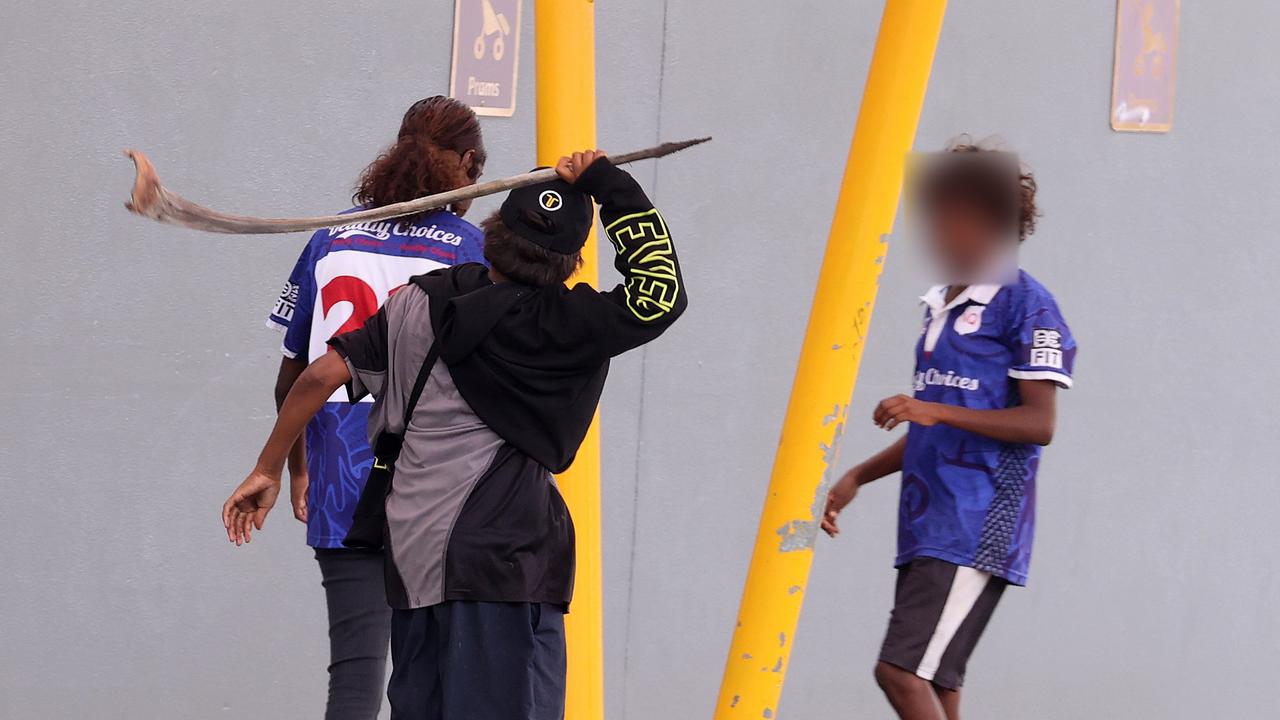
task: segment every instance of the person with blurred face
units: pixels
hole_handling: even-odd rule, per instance
[[[1070,387],[1077,345],[1050,292],[1017,265],[1016,248],[1036,228],[1035,181],[1010,154],[959,143],[918,165],[913,200],[923,216],[929,249],[945,283],[931,288],[921,299],[925,306],[921,337],[917,343],[912,394],[887,397],[875,409],[872,422],[887,431],[908,423],[906,436],[846,472],[828,493],[822,527],[833,538],[839,531],[837,518],[863,485],[901,471],[895,603],[875,671],[876,679],[899,716],[907,720],[957,720],[967,662],[1007,586],[1026,584],[1034,530],[1036,476],[1042,449],[1054,437],[1056,390]]]
[[[483,222],[485,264],[467,263],[415,277],[360,327],[328,341],[332,350],[311,364],[294,383],[256,467],[223,506],[224,525],[232,542],[247,541],[276,501],[288,449],[331,394],[345,387],[352,400],[374,396],[369,429],[377,460],[344,543],[386,543],[386,596],[392,608],[391,637],[393,669],[388,691],[394,720],[563,720],[566,671],[564,624],[574,580],[574,525],[552,475],[570,466],[595,414],[612,357],[656,339],[683,314],[688,300],[667,223],[632,177],[595,149],[560,159],[556,180],[512,190],[497,213]],[[567,288],[594,220],[593,199],[597,204],[623,283],[603,293],[584,283]],[[363,513],[370,506],[381,509],[381,515]]]
[[[383,700],[392,615],[383,586],[383,551],[376,549],[349,549],[342,546],[374,455],[366,435],[372,402],[350,403],[346,390],[339,387],[317,413],[295,445],[289,461],[292,508],[296,518],[307,525],[307,540],[319,565],[329,618],[330,658],[326,720],[375,720]],[[278,409],[310,362],[322,357],[332,336],[361,327],[410,277],[448,266],[482,260],[482,232],[462,218],[470,203],[384,222],[355,224],[316,232],[304,248],[267,322],[284,334],[275,394]],[[481,174],[486,156],[478,118],[468,106],[450,98],[435,96],[414,103],[405,114],[395,143],[366,168],[358,184],[353,210],[396,203],[473,184]]]

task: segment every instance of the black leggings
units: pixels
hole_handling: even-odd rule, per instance
[[[392,613],[387,603],[384,582],[382,553],[337,549],[315,549],[315,555],[321,571],[328,609],[330,646],[329,685],[325,720],[376,720],[386,688],[386,663],[388,654]]]

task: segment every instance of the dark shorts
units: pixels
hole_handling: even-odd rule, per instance
[[[393,720],[562,720],[564,713],[566,661],[562,607],[547,604],[452,601],[424,608],[393,611],[391,642],[393,666],[388,692]]]
[[[1008,582],[989,573],[931,558],[916,558],[900,568],[896,586],[895,603],[879,659],[910,672],[941,687],[956,690],[963,685],[967,663]]]

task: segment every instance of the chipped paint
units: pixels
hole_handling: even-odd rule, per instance
[[[853,323],[853,327],[857,335],[859,341],[865,339],[865,334],[864,330],[866,317],[869,305],[857,310]]]
[[[734,695],[731,702],[730,707],[732,708],[736,707],[740,700],[741,695]]]
[[[783,666],[783,658],[780,656],[778,659],[776,664],[772,671],[775,673],[781,673]]]
[[[779,546],[779,552],[792,552],[812,549],[816,535],[817,525],[813,520],[801,520],[797,519],[790,522],[778,528],[776,532],[782,539]]]
[[[824,472],[824,476],[829,474],[830,469],[838,460],[840,440],[842,439],[844,424],[842,419],[835,427],[831,444],[819,442],[819,447],[823,453],[823,461],[826,466]]]
[[[827,492],[834,481],[833,470],[838,459],[840,442],[845,425],[844,420],[848,408],[848,404],[834,406],[831,417],[840,417],[840,422],[835,426],[831,444],[819,443],[819,448],[823,455],[824,471],[810,506],[810,519],[797,519],[784,524],[775,531],[781,538],[778,552],[793,552],[813,549],[821,516],[825,508]]]
[[[802,586],[798,585],[794,585],[787,589],[788,594],[793,595],[802,590]]]
[[[836,403],[830,413],[823,418],[822,424],[826,426],[835,421],[842,418],[843,413],[840,405]]]
[[[767,719],[773,717],[773,713],[771,708],[765,708],[763,711],[763,717]]]
[[[785,632],[779,632],[779,639],[780,647],[785,647],[786,645],[787,637]]]

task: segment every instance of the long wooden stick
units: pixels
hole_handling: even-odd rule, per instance
[[[547,168],[399,203],[347,214],[304,218],[269,219],[220,213],[192,202],[167,189],[161,184],[154,167],[144,153],[129,149],[125,154],[134,161],[137,173],[130,200],[125,206],[131,212],[164,223],[211,232],[235,234],[271,234],[299,232],[412,215],[447,206],[460,201],[477,198],[547,181],[557,177],[554,169]],[[646,159],[659,158],[712,139],[706,137],[679,142],[670,142],[646,149],[611,157],[612,162],[620,165]]]

